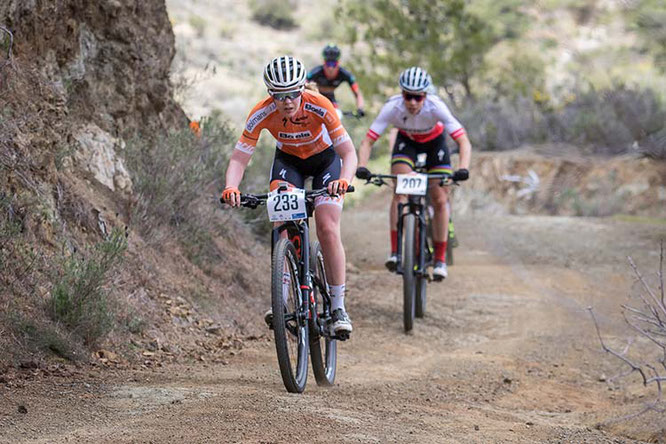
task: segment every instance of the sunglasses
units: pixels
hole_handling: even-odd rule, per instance
[[[271,95],[274,99],[280,101],[284,101],[288,99],[295,100],[299,98],[303,92],[299,91],[291,91],[289,92],[272,92]]]
[[[338,61],[325,61],[325,66],[330,67],[337,67],[339,63]]]
[[[411,101],[413,100],[417,102],[420,102],[425,99],[426,95],[424,94],[415,94],[404,92],[402,93],[403,97],[405,101]]]

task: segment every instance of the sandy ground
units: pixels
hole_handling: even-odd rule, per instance
[[[386,216],[387,194],[377,194],[375,198],[345,212],[344,232],[350,266],[348,307],[354,322],[354,338],[340,347],[337,384],[331,389],[317,388],[312,374],[304,395],[287,394],[282,386],[271,336],[251,342],[222,363],[190,362],[139,370],[100,370],[83,366],[62,372],[27,371],[24,380],[0,381],[0,442],[242,442],[265,443],[300,442],[595,442],[666,441],[666,418],[651,412],[637,419],[598,425],[638,410],[655,392],[642,388],[636,376],[612,386],[602,380],[620,371],[622,366],[601,351],[587,308],[593,305],[605,336],[615,345],[630,336],[621,319],[619,307],[632,291],[632,275],[625,258],[629,253],[646,272],[658,267],[658,239],[666,237],[666,225],[622,222],[616,220],[468,214],[455,219],[461,246],[455,250],[456,261],[446,282],[429,286],[428,312],[409,336],[402,332],[401,279],[382,269],[387,247]]]

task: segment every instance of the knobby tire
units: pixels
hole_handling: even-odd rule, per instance
[[[300,283],[298,271],[298,258],[294,245],[287,239],[280,239],[274,247],[272,262],[272,283],[271,287],[274,337],[279,366],[284,385],[288,392],[297,393],[303,392],[307,381],[308,367],[308,329],[307,322],[298,322],[298,315],[294,319],[286,320],[284,315],[297,315],[299,309],[299,290]],[[284,305],[283,271],[289,272],[290,282],[287,298],[287,306],[285,311]]]
[[[423,318],[426,310],[427,284],[427,276],[424,268],[422,276],[416,278],[415,303],[415,318]],[[428,245],[433,246],[432,237],[432,225],[430,217],[426,215],[426,231],[425,235],[427,236],[426,249]],[[426,255],[425,263],[427,268],[428,264],[432,257],[432,254],[428,251],[424,251],[420,253]],[[420,247],[420,239],[417,235],[416,244]],[[425,211],[428,211],[427,206]]]
[[[329,386],[333,385],[336,375],[337,355],[337,341],[329,336],[321,336],[319,326],[314,324],[314,317],[310,318],[310,335],[309,339],[310,349],[310,356],[313,372],[318,386]],[[313,294],[316,305],[317,315],[317,319],[319,323],[326,323],[329,319],[326,318],[324,308],[328,308],[328,316],[330,319],[330,301],[325,301],[324,296],[314,281],[316,276],[318,281],[324,288],[328,288],[324,265],[324,261],[319,242],[313,242],[310,251],[310,268],[313,278]],[[324,329],[329,328],[325,324]]]
[[[415,214],[407,214],[404,218],[404,239],[403,258],[402,262],[403,268],[403,320],[405,333],[412,331],[415,314],[415,301],[416,277],[414,273],[415,257]]]

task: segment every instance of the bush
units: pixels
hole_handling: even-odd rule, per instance
[[[221,188],[224,167],[226,166],[234,139],[234,132],[229,125],[221,120],[218,115],[204,120],[201,124],[202,130],[200,139],[187,128],[159,136],[152,140],[139,140],[128,144],[124,153],[128,168],[132,176],[133,186],[138,199],[132,217],[142,232],[150,240],[160,241],[158,228],[164,224],[177,227],[196,218],[196,204],[206,190],[217,191]]]
[[[220,258],[220,252],[211,237],[216,225],[214,210],[219,207],[218,199],[222,188],[225,169],[236,138],[235,131],[216,113],[201,122],[201,133],[198,137],[188,128],[158,136],[153,140],[139,140],[128,144],[124,154],[132,179],[137,201],[132,216],[132,223],[139,231],[146,242],[156,246],[175,236],[189,260],[207,271],[207,264]]]
[[[652,90],[620,85],[613,88],[599,91],[579,89],[570,93],[571,100],[556,108],[549,98],[533,96],[498,97],[494,100],[467,103],[462,109],[460,116],[469,133],[474,145],[487,150],[507,150],[531,143],[566,143],[579,146],[586,154],[612,155],[633,152],[659,159],[666,159],[666,130],[664,126],[666,119],[666,107]]]
[[[89,258],[84,258],[78,254],[74,254],[66,259],[51,291],[51,296],[47,303],[50,314],[55,320],[63,323],[73,332],[81,337],[87,345],[91,345],[111,330],[115,321],[114,312],[109,301],[105,287],[109,279],[109,274],[120,263],[127,246],[124,231],[116,229],[111,234],[109,238],[99,243]]]
[[[297,5],[295,1],[273,0],[253,0],[251,3],[251,8],[253,12],[252,19],[264,26],[267,26],[279,30],[288,30],[296,28],[298,26],[293,16],[293,12]]]

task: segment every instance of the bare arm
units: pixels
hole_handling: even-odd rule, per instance
[[[342,168],[340,176],[341,179],[345,179],[350,184],[356,171],[358,161],[354,145],[350,139],[334,147],[335,152],[342,158]]]
[[[360,90],[357,89],[356,93],[355,91],[357,109],[364,109],[364,99],[362,94]]]
[[[471,154],[472,146],[466,133],[456,139],[456,141],[459,147],[459,162],[458,169],[469,169],[471,158]]]
[[[225,182],[225,187],[227,188],[231,187],[238,188],[243,177],[244,172],[251,158],[251,154],[245,153],[237,149],[235,149],[232,154],[226,171]]]
[[[358,167],[366,167],[370,156],[371,151],[374,141],[370,137],[366,136],[361,143],[358,156]]]

